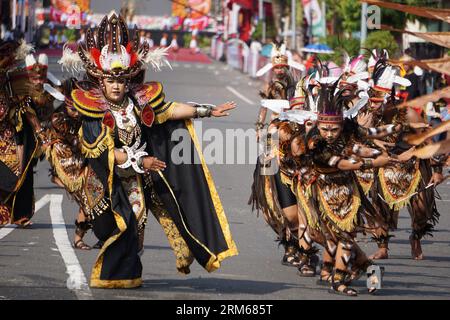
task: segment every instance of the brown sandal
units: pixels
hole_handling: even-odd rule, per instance
[[[75,249],[86,250],[91,250],[92,248],[88,245],[81,239],[77,241],[76,240],[73,245]]]
[[[32,226],[33,224],[33,223],[30,219],[26,218],[23,218],[13,223],[15,224],[20,228],[27,228]]]

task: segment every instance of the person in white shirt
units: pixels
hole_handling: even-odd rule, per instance
[[[160,47],[167,47],[168,43],[168,34],[166,33],[164,33],[160,41]]]
[[[139,34],[140,38],[139,38],[141,46],[142,44],[143,46],[143,44],[146,40],[145,35],[145,31],[143,31],[141,30]]]
[[[171,42],[170,47],[172,51],[177,52],[179,50],[179,46],[177,40],[177,36],[175,33],[172,37],[172,41]]]
[[[197,41],[197,37],[193,34],[191,39],[189,47],[190,47],[190,50],[192,54],[196,54],[199,53],[200,49],[198,47]]]
[[[151,36],[151,33],[149,32],[147,32],[145,38],[150,48],[154,47],[154,42]]]

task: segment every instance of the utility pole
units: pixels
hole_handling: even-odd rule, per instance
[[[26,6],[26,0],[22,0],[21,11],[21,31],[24,35],[25,37],[26,25],[26,10],[25,12]]]
[[[259,18],[262,23],[262,43],[265,43],[266,41],[266,23],[264,11],[264,0],[259,0]]]
[[[291,0],[291,11],[292,29],[292,38],[291,49],[294,50],[296,49],[296,0]]]
[[[16,0],[11,0],[11,5],[12,9],[11,16],[12,14],[11,19],[12,24],[11,27],[11,31],[15,30],[16,29],[16,25],[17,11]]]
[[[360,53],[363,54],[364,52],[363,48],[367,37],[367,3],[363,2],[365,3],[362,3],[361,17],[361,35],[360,41],[361,39],[360,48],[361,46]]]

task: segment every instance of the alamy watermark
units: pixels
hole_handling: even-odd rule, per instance
[[[197,137],[198,144],[195,145],[188,130],[184,128],[174,130],[171,137],[171,141],[175,144],[171,153],[171,162],[176,165],[183,164],[201,164],[201,160],[194,151],[199,149],[203,155],[205,164],[210,165],[216,164],[237,165],[255,165],[259,161],[267,174],[274,174],[278,170],[277,153],[279,143],[277,134],[268,134],[267,131],[262,131],[258,141],[256,130],[252,128],[247,130],[241,128],[220,130],[216,128],[212,128],[204,129],[202,121],[194,121],[193,124]]]
[[[367,13],[366,17],[367,29],[371,30],[380,29],[381,29],[381,8],[375,5],[371,5],[367,7]]]

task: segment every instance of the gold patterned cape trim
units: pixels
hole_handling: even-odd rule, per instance
[[[71,93],[72,100],[74,101],[74,107],[82,114],[89,117],[96,118],[102,118],[106,109],[106,104],[99,90],[97,92],[87,91],[79,89],[74,89]]]
[[[56,150],[52,147],[47,148],[46,157],[48,161],[49,161],[56,172],[57,177],[60,179],[69,193],[73,193],[81,190],[84,184],[85,180],[85,174],[81,174],[79,177],[75,178],[67,175],[65,169],[62,167],[61,162],[56,153]]]
[[[369,169],[373,171],[371,171],[371,175],[372,175],[369,181],[360,175],[367,174],[368,174],[368,172],[362,171],[359,170],[355,172],[356,174],[357,180],[361,187],[364,192],[365,195],[368,195],[369,192],[372,187],[374,180],[374,173],[373,169]]]
[[[102,124],[102,130],[100,134],[97,138],[96,141],[91,144],[87,142],[83,139],[83,131],[82,126],[79,131],[79,135],[81,143],[81,150],[83,155],[87,158],[98,158],[103,152],[109,148],[111,144],[114,146],[113,131],[108,127]]]
[[[384,200],[391,209],[396,210],[400,210],[404,207],[409,203],[411,199],[411,195],[415,192],[419,185],[422,177],[419,169],[418,168],[418,162],[417,162],[413,178],[408,188],[402,196],[398,197],[390,192],[388,182],[385,177],[385,168],[379,168],[378,175]]]
[[[281,171],[280,170],[280,174],[281,182],[291,189],[294,192],[292,189],[293,183],[292,179],[285,174]]]
[[[361,205],[361,201],[359,191],[356,183],[353,183],[353,187],[352,200],[351,211],[343,217],[338,216],[329,206],[323,192],[318,183],[316,185],[318,189],[319,201],[319,207],[321,211],[322,215],[329,219],[338,226],[341,230],[348,232],[353,232],[357,222],[358,214]]]
[[[161,124],[172,118],[173,112],[176,106],[176,103],[168,102],[170,103],[166,103],[163,108],[157,111],[155,111],[155,115],[156,115],[155,121],[157,124]]]
[[[280,214],[281,210],[279,206],[276,206],[274,197],[273,193],[274,183],[272,185],[273,176],[263,176],[264,182],[264,193],[268,208],[262,208],[263,212],[263,216],[266,222],[274,231],[278,235],[282,234],[285,224],[285,220],[284,215]]]
[[[119,230],[117,234],[107,239],[100,251],[98,255],[91,274],[90,283],[90,287],[105,288],[134,288],[142,285],[142,278],[117,280],[105,280],[100,278],[103,262],[104,254],[108,247],[112,244],[126,231],[127,227],[125,222],[121,215],[115,212],[111,204],[111,208],[116,223]],[[109,174],[108,179],[109,195],[109,199],[112,199],[113,182],[114,172],[114,164],[115,160],[114,155],[114,142],[109,133],[108,134],[110,138],[104,142],[108,151],[108,160]],[[109,132],[109,128],[107,128],[107,133]]]
[[[226,215],[225,216],[224,210],[217,191],[213,180],[209,170],[207,166],[201,149],[191,120],[186,120],[185,122],[194,144],[201,161],[202,166],[209,189],[216,213],[221,226],[222,231],[228,247],[229,249],[216,255],[212,254],[211,258],[206,267],[207,271],[211,272],[219,268],[221,261],[229,257],[237,255],[238,251],[235,242],[233,241]]]
[[[299,211],[300,209],[305,214],[308,225],[312,228],[316,230],[320,229],[319,228],[319,223],[317,219],[311,214],[311,209],[309,205],[308,204],[309,200],[308,189],[307,187],[298,182],[296,185],[296,192],[293,193],[296,194],[298,202],[300,205]]]
[[[159,98],[154,101],[149,103],[152,107],[154,109],[155,113],[158,113],[159,111],[164,105],[163,103],[165,98],[165,94],[163,93],[160,94]]]

